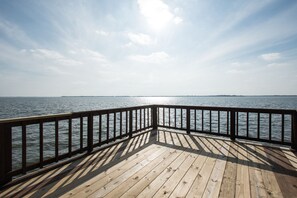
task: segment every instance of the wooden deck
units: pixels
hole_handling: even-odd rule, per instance
[[[149,131],[126,141],[117,144],[76,161],[4,190],[0,192],[0,197],[112,197],[229,197],[297,197],[297,154],[286,148],[276,148],[236,141],[232,142],[228,139],[197,135],[191,135],[170,131]]]

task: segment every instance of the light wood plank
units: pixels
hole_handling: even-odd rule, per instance
[[[272,166],[267,158],[267,160],[266,159],[267,155],[266,154],[264,148],[259,146],[256,146],[255,149],[256,153],[265,159],[265,162],[266,160],[268,164],[269,165],[262,168],[261,169],[261,170],[263,181],[267,195],[269,196],[267,197],[283,197],[282,194],[281,190],[279,186],[275,176],[273,172],[272,171]]]
[[[159,189],[162,185],[165,186],[172,188],[172,189],[167,188],[169,195],[184,175],[195,160],[197,157],[197,155],[187,153],[188,155],[186,159],[177,167],[172,167],[173,171],[168,170],[168,169],[161,174],[143,190],[138,196],[139,197],[145,197],[150,198],[148,197],[153,197],[154,195]]]
[[[197,153],[198,157],[197,158],[191,166],[185,175],[179,183],[177,187],[176,187],[171,195],[171,197],[186,197],[187,194],[195,179],[199,173],[202,168],[202,167],[206,160],[208,155],[201,155],[202,150],[199,150],[201,151]],[[164,193],[168,191],[164,190],[163,189],[162,187],[156,194],[155,197],[164,196]]]
[[[164,155],[158,157],[150,163],[142,168],[138,171],[133,171],[129,170],[111,182],[107,184],[102,188],[98,190],[90,196],[89,197],[91,198],[100,196],[105,197],[105,195],[123,183],[128,179],[139,172],[141,172],[142,175],[152,170],[153,169],[157,162],[159,164],[162,160],[164,156]],[[169,149],[165,152],[167,153],[172,151],[174,150]],[[177,152],[173,153],[178,155],[178,153]],[[175,157],[174,155],[173,159]],[[152,165],[153,167],[151,167]]]
[[[150,187],[150,183],[153,181],[161,174],[163,175],[162,179],[167,179],[167,177],[168,177],[173,174],[173,173],[187,157],[189,154],[185,152],[182,152],[173,162],[168,165],[167,163],[162,163],[162,165],[155,168],[147,175],[131,188],[127,190],[127,192],[120,197],[135,197],[139,195],[145,188],[151,188],[152,190],[152,187]]]
[[[229,142],[217,141],[220,142],[222,145],[220,149],[221,153],[220,155],[217,159],[213,169],[212,173],[208,182],[205,190],[203,196],[204,198],[211,197],[218,197],[220,192],[220,189],[227,161],[228,152],[229,148]]]
[[[61,188],[66,185],[71,183],[75,180],[81,178],[84,174],[89,172],[89,171],[92,167],[92,163],[98,163],[96,162],[100,160],[104,161],[101,158],[106,155],[110,158],[110,156],[114,155],[117,151],[121,145],[122,144],[119,144],[104,150],[98,155],[97,154],[92,156],[88,162],[84,163],[82,167],[79,167],[79,166],[70,171],[70,173],[69,173],[55,184],[50,189],[46,188],[46,193],[43,195],[45,196],[49,195],[56,191],[57,189]],[[36,192],[32,192],[27,195],[29,196]]]
[[[74,195],[72,195],[73,198],[78,197],[76,198],[86,197],[91,195],[93,196],[97,196],[97,190],[98,190],[103,187],[108,183],[113,180],[115,180],[124,173],[124,176],[128,175],[129,177],[138,171],[146,165],[148,164],[164,152],[165,152],[165,149],[161,147],[160,149],[155,150],[148,156],[135,164],[130,164],[130,167],[124,167],[118,171],[115,171],[111,173],[100,179],[96,176],[97,180],[97,181],[93,183],[89,186],[85,188],[81,191],[78,193]]]
[[[202,197],[205,190],[211,174],[213,170],[220,147],[215,141],[209,140],[210,145],[208,145],[206,144],[208,150],[209,150],[207,158],[202,168],[197,176],[194,181],[187,195],[187,197]]]
[[[290,150],[282,149],[284,150],[282,150],[284,154],[291,164],[295,169],[297,172],[297,162],[296,155]]]
[[[119,197],[123,195],[127,190],[131,188],[138,182],[143,178],[150,172],[158,166],[167,167],[181,152],[176,150],[170,149],[163,154],[165,155],[160,156],[147,166],[133,175],[127,180],[120,185],[104,197],[109,198]]]
[[[72,197],[75,195],[80,194],[78,193],[85,194],[82,192],[94,184],[99,181],[105,181],[107,182],[114,178],[118,177],[120,175],[128,169],[141,161],[145,159],[149,156],[154,152],[160,150],[164,150],[158,146],[152,145],[141,151],[135,154],[123,161],[111,167],[103,172],[102,172],[91,179],[85,182],[78,186],[74,189],[63,195],[63,197]]]
[[[250,197],[250,183],[248,163],[248,158],[245,145],[239,144],[237,148],[238,152],[237,174],[236,183],[236,197],[240,198],[243,197]]]
[[[261,166],[265,166],[265,163],[256,156],[255,146],[253,145],[246,145],[248,157],[249,159],[249,164],[248,162],[249,169],[250,189],[251,197],[255,198],[260,197],[268,197],[267,193],[266,192],[263,180],[262,175],[260,168]]]
[[[297,172],[296,172],[294,167],[291,165],[289,161],[282,152],[282,151],[278,149],[268,148],[264,148],[264,150],[263,151],[268,159],[271,166],[270,172],[274,177],[276,181],[276,184],[272,183],[275,181],[270,181],[271,183],[269,183],[271,188],[268,190],[272,190],[272,196],[282,194],[283,197],[292,197],[296,196],[297,188]]]
[[[225,170],[221,187],[219,196],[228,198],[231,197],[235,197],[235,185],[236,181],[237,165],[237,147],[236,143],[232,142],[231,142]]]

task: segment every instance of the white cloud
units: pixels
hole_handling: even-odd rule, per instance
[[[260,55],[260,59],[261,58],[266,61],[275,61],[281,58],[281,54],[279,53],[267,53],[269,54],[264,54]]]
[[[107,61],[105,57],[105,56],[98,52],[93,50],[87,49],[80,49],[81,54],[84,58],[84,60],[91,60],[101,63],[107,63]]]
[[[230,71],[229,69],[226,73],[232,74],[236,74],[243,73],[243,71],[238,69],[231,69]]]
[[[183,20],[183,19],[179,17],[175,17],[173,21],[174,21],[175,24],[180,24]]]
[[[134,43],[142,45],[149,45],[153,43],[153,41],[150,36],[145,34],[139,33],[128,33],[128,36],[130,40]]]
[[[267,67],[272,68],[279,68],[289,66],[289,64],[287,63],[271,63],[267,65]]]
[[[95,33],[101,36],[107,36],[110,34],[108,32],[100,30],[96,30]]]
[[[46,61],[50,61],[58,64],[61,65],[69,66],[78,65],[82,64],[82,62],[69,58],[66,57],[58,52],[53,50],[43,49],[32,49],[28,50],[25,49],[21,50],[22,55],[23,54],[28,54],[32,55],[33,58]]]
[[[181,23],[182,19],[181,18],[174,15],[170,10],[169,6],[166,4],[161,0],[138,0],[138,4],[139,6],[140,12],[146,19],[149,25],[153,28],[157,30],[161,29],[167,24],[170,22],[174,22],[176,24]]]
[[[129,59],[140,62],[147,63],[154,63],[158,64],[163,63],[167,61],[168,61],[170,56],[166,53],[162,51],[163,52],[155,52],[149,55],[133,55],[129,56]]]

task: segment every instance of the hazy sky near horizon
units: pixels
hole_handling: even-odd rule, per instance
[[[232,1],[210,0],[63,0],[40,1],[36,0],[1,0],[0,15],[0,96],[46,96],[77,95],[200,95],[223,94],[257,95],[272,94],[297,94],[297,0],[244,0]]]

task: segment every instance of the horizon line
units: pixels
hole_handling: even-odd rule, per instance
[[[50,97],[54,98],[55,97],[297,97],[297,95],[295,94],[272,94],[256,95],[252,95],[246,94],[248,95],[234,94],[217,94],[211,95],[212,94],[208,95],[81,95],[57,96],[0,96],[0,98],[28,98],[32,97],[37,98]]]

